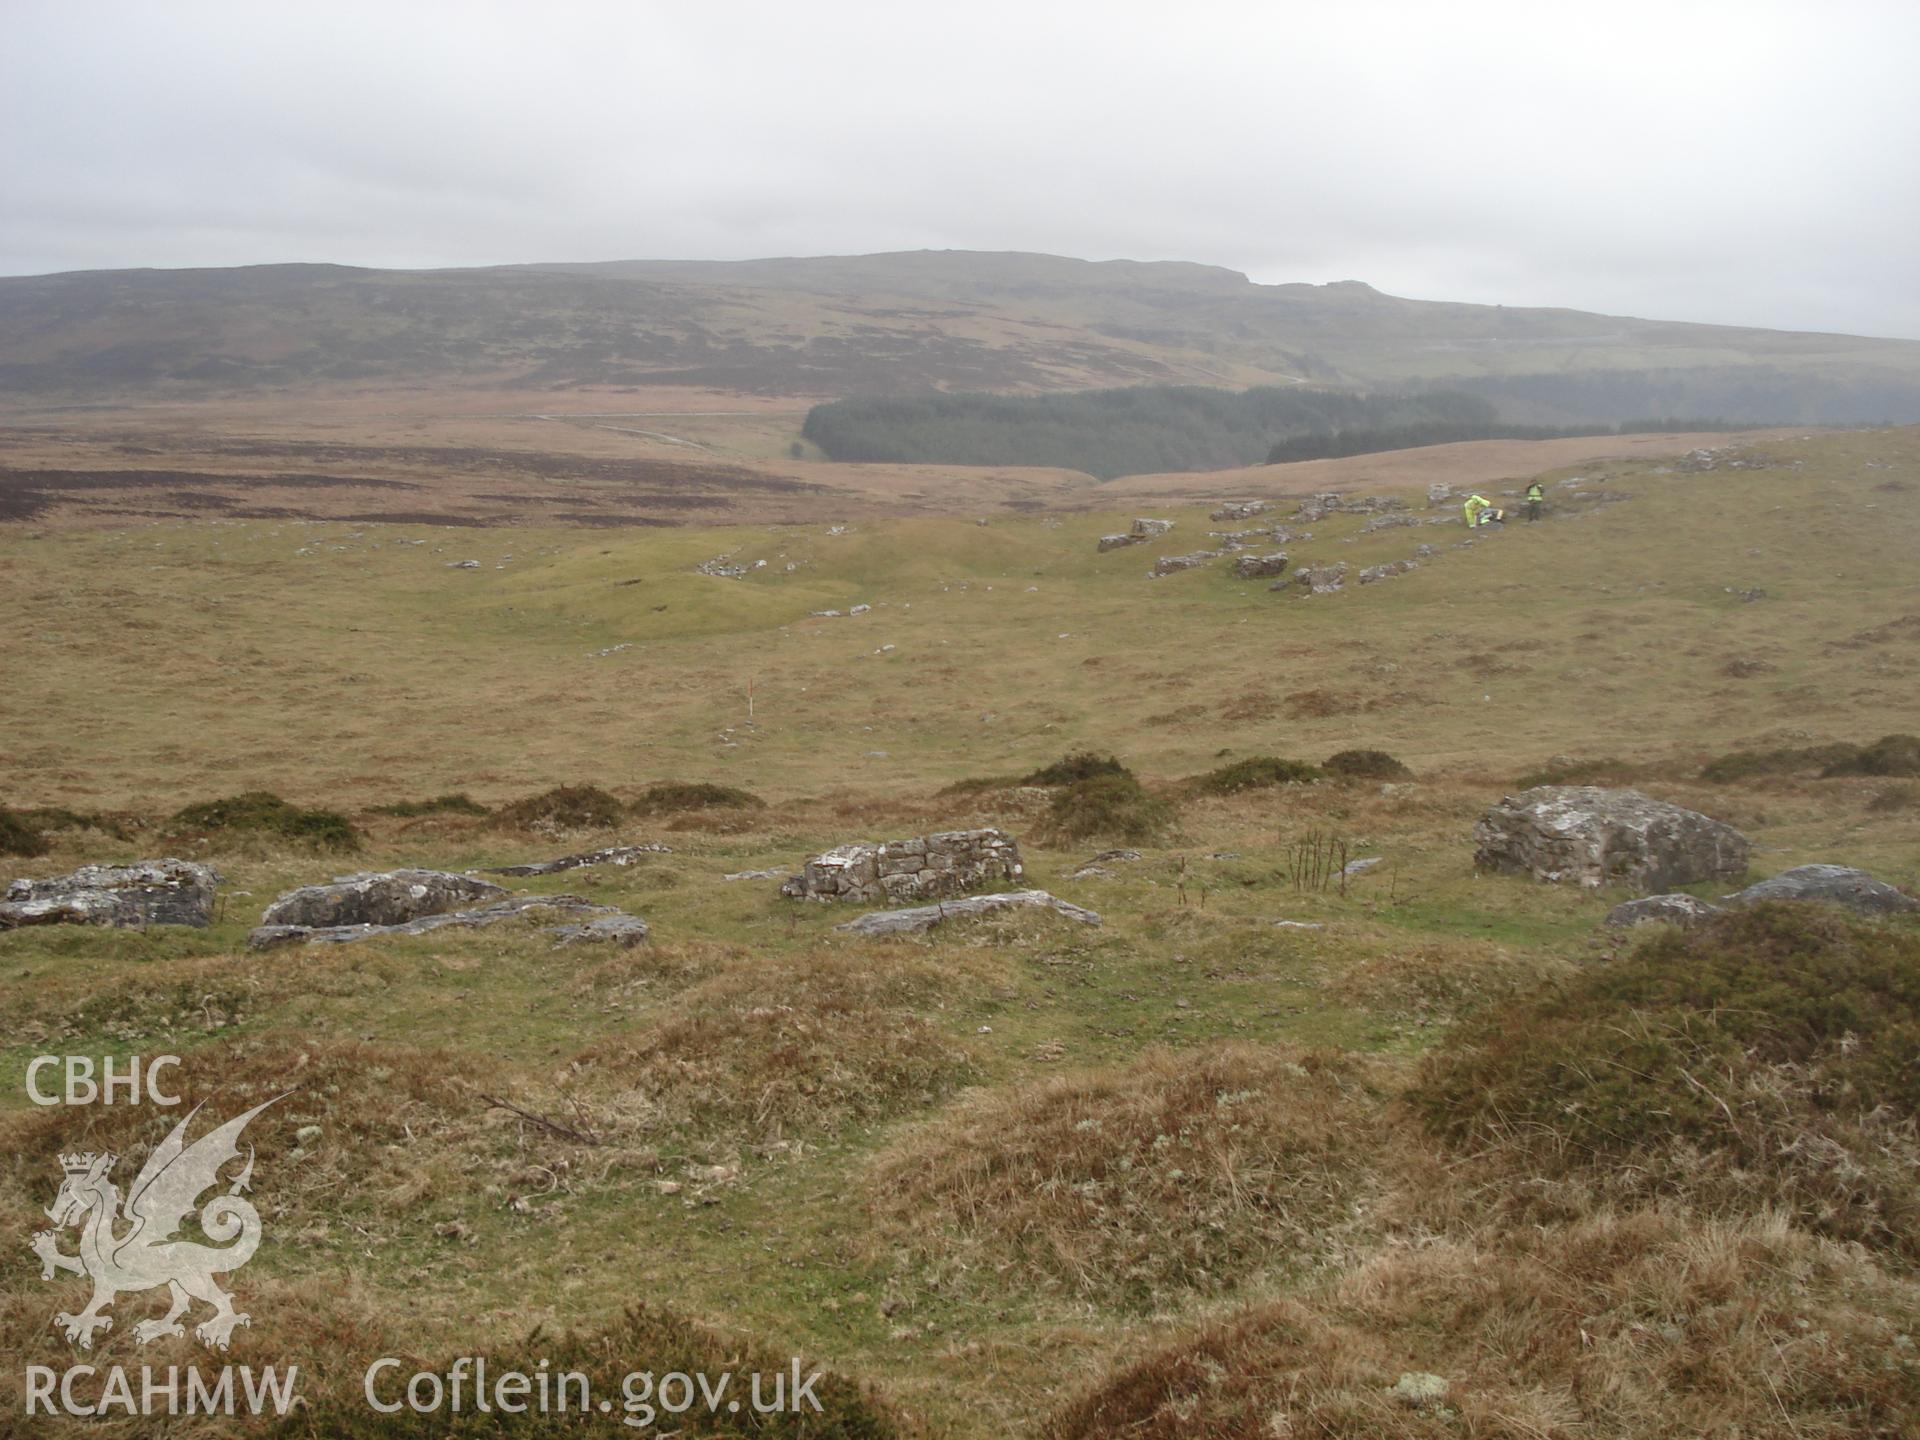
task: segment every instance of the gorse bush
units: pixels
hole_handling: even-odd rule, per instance
[[[1913,1133],[1920,1105],[1920,932],[1864,924],[1819,907],[1783,903],[1730,912],[1693,931],[1666,930],[1643,941],[1631,956],[1489,1009],[1453,1033],[1425,1065],[1411,1099],[1433,1134],[1487,1162],[1546,1177],[1578,1174],[1603,1191],[1677,1194],[1708,1208],[1779,1207],[1820,1232],[1920,1257],[1920,1151]]]
[[[616,828],[624,818],[624,808],[614,796],[594,786],[561,786],[512,803],[494,813],[495,827],[548,833]]]
[[[1101,839],[1137,844],[1150,842],[1160,837],[1171,825],[1175,816],[1171,804],[1147,791],[1130,772],[1098,773],[1059,788],[1051,799],[1044,826],[1056,840],[1071,842]]]
[[[742,789],[717,784],[664,781],[649,785],[632,807],[633,814],[645,816],[719,808],[755,809],[764,807],[765,802],[758,796]]]
[[[1289,784],[1310,783],[1321,778],[1321,771],[1306,762],[1261,755],[1235,762],[1189,780],[1188,787],[1194,794],[1229,795],[1248,790]]]
[[[1908,734],[1890,734],[1829,762],[1821,772],[1822,778],[1854,775],[1888,777],[1920,777],[1920,737]]]
[[[439,814],[451,814],[473,816],[484,816],[490,813],[486,806],[474,801],[464,792],[446,794],[420,801],[406,801],[371,807],[370,813],[394,818],[415,818]]]
[[[1131,776],[1132,772],[1117,757],[1084,751],[1076,751],[1030,773],[1019,782],[1027,785],[1048,786],[1069,784],[1099,776]]]
[[[177,831],[260,835],[274,837],[330,851],[349,852],[360,848],[361,834],[345,816],[331,810],[301,808],[268,791],[250,791],[230,798],[190,805],[174,813],[171,823]]]
[[[1377,749],[1351,749],[1336,753],[1323,762],[1322,768],[1328,773],[1345,778],[1391,781],[1412,779],[1413,772],[1403,763],[1388,753]]]
[[[45,855],[49,847],[42,833],[28,822],[24,816],[0,805],[0,854],[27,857]]]

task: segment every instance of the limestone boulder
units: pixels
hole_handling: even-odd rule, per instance
[[[13,880],[0,907],[0,930],[44,924],[83,924],[125,928],[170,925],[204,928],[211,923],[213,899],[221,878],[211,866],[169,858],[138,861],[123,865],[87,865],[61,877]]]
[[[1541,786],[1502,799],[1475,824],[1475,864],[1478,869],[1526,874],[1543,881],[1588,887],[1623,886],[1654,893],[1670,891],[1683,884],[1741,876],[1747,868],[1750,844],[1737,830],[1700,813],[1657,800],[1633,790],[1583,786]]]
[[[1044,891],[1029,890],[1016,892],[972,896],[916,908],[873,912],[841,925],[836,929],[869,936],[924,932],[952,919],[980,916],[1015,909],[1039,909],[1054,912],[1079,923],[1097,927],[1103,922],[1097,913],[1061,900]]]
[[[1722,909],[1683,892],[1642,897],[1615,906],[1603,919],[1603,925],[1615,928],[1628,928],[1646,923],[1666,922],[1686,926],[1696,925],[1721,913]]]
[[[502,887],[469,875],[418,869],[404,869],[387,872],[372,872],[339,877],[329,884],[303,887],[281,895],[263,913],[261,925],[318,928],[367,925],[391,926],[507,898],[508,892]]]
[[[1242,579],[1277,578],[1284,573],[1289,563],[1289,557],[1284,553],[1276,552],[1262,556],[1243,556],[1234,561],[1234,572]]]
[[[1025,868],[1015,839],[1001,830],[989,829],[944,832],[881,843],[856,842],[839,846],[807,859],[800,872],[782,884],[781,894],[790,898],[871,903],[939,899],[960,895],[996,883],[1021,881]]]
[[[1811,864],[1790,869],[1725,898],[1728,905],[1743,906],[1769,900],[1814,901],[1836,904],[1863,914],[1887,915],[1920,912],[1920,901],[1858,869],[1830,864]]]

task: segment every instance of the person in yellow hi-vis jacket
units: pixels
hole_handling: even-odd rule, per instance
[[[1470,529],[1493,523],[1504,523],[1505,514],[1482,495],[1475,493],[1468,498],[1463,507],[1465,522]]]
[[[1525,493],[1527,505],[1527,518],[1530,523],[1537,522],[1540,517],[1544,496],[1543,486],[1537,481],[1529,483]]]

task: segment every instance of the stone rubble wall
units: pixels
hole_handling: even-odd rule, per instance
[[[789,898],[870,903],[938,899],[960,895],[985,885],[1021,881],[1025,870],[1015,839],[1001,830],[989,829],[944,832],[881,843],[859,842],[839,846],[808,859],[799,873],[782,884],[781,894]]]

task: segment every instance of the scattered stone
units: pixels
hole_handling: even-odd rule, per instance
[[[1364,568],[1359,572],[1358,581],[1362,586],[1404,574],[1419,568],[1419,561],[1407,559]]]
[[[655,843],[609,847],[579,854],[565,856],[549,861],[483,869],[479,873],[519,877],[545,875],[593,865],[608,864],[624,867],[636,863],[645,855],[672,853],[670,846]]]
[[[1301,567],[1292,579],[1309,594],[1316,595],[1336,592],[1343,588],[1348,569],[1346,562],[1337,562],[1330,565],[1309,565]],[[1270,588],[1279,589],[1287,582],[1282,582]]]
[[[445,928],[483,928],[520,919],[530,911],[544,910],[582,919],[619,916],[620,911],[571,895],[527,895],[510,897],[484,906],[425,915],[399,924],[349,924],[314,926],[295,924],[263,924],[248,934],[248,949],[261,950],[297,943],[344,944],[385,937],[421,935]],[[555,934],[579,927],[556,927]]]
[[[971,896],[913,909],[872,912],[834,928],[866,936],[924,932],[950,919],[982,915],[1013,908],[1044,908],[1090,926],[1098,926],[1103,922],[1097,913],[1061,900],[1044,891],[1028,890],[1016,892]]]
[[[1746,872],[1750,845],[1745,836],[1719,821],[1631,790],[1583,786],[1541,786],[1505,798],[1488,810],[1475,827],[1476,868],[1521,873],[1552,883],[1576,883],[1582,886],[1626,885],[1650,892],[1666,892],[1681,884],[1736,877]]]
[[[1243,579],[1253,579],[1277,577],[1283,574],[1289,563],[1289,557],[1284,553],[1277,552],[1263,556],[1242,556],[1233,563],[1236,575]]]
[[[1419,558],[1431,558],[1439,553],[1436,547],[1430,544],[1422,543],[1416,547],[1415,556]]]
[[[723,880],[731,882],[736,881],[784,878],[788,872],[782,868],[771,868],[723,874]]]
[[[1160,556],[1149,573],[1149,578],[1160,578],[1166,575],[1202,566],[1221,555],[1221,551],[1203,550],[1179,556]]]
[[[41,879],[15,879],[7,888],[5,901],[0,904],[0,930],[42,924],[86,924],[121,928],[157,925],[176,925],[203,928],[210,924],[213,898],[222,877],[211,866],[169,858],[134,862],[124,865],[87,865],[63,876]]]
[[[1452,498],[1454,492],[1450,485],[1443,483],[1434,483],[1427,487],[1427,504],[1430,509],[1446,503]]]
[[[1267,501],[1254,500],[1243,502],[1227,502],[1210,514],[1210,520],[1228,522],[1246,520],[1267,512],[1270,507]]]
[[[650,929],[646,921],[637,916],[621,913],[603,916],[577,924],[553,927],[551,931],[557,938],[556,948],[578,943],[611,943],[621,948],[628,948],[648,941]]]
[[[1368,520],[1361,528],[1361,534],[1368,534],[1387,529],[1422,525],[1426,522],[1422,518],[1408,514],[1383,514]]]
[[[1174,521],[1151,518],[1136,518],[1132,523],[1129,533],[1137,539],[1142,540],[1153,538],[1166,534],[1174,527]]]
[[[1920,902],[1858,869],[1830,864],[1810,864],[1791,869],[1724,898],[1729,905],[1742,906],[1768,900],[1822,901],[1867,914],[1896,914],[1920,911]]]
[[[595,652],[591,652],[590,658],[604,658],[634,648],[633,642],[625,642],[608,647]]]
[[[1271,922],[1275,928],[1284,928],[1311,931],[1317,931],[1325,929],[1324,924],[1315,922],[1304,922],[1288,919],[1282,919]]]
[[[730,557],[724,555],[701,563],[694,567],[697,573],[719,578],[740,578],[747,574],[747,567],[730,563]]]
[[[857,615],[867,613],[871,611],[873,607],[869,604],[862,603],[852,606],[847,613],[850,615]]]
[[[1385,862],[1383,857],[1376,856],[1357,859],[1351,861],[1343,867],[1343,874],[1349,877],[1361,875]]]
[[[1100,537],[1097,547],[1099,553],[1105,553],[1138,543],[1138,538],[1129,534],[1111,534]]]
[[[1388,1394],[1402,1403],[1414,1407],[1421,1407],[1440,1400],[1446,1396],[1450,1387],[1447,1380],[1437,1375],[1423,1372],[1406,1372],[1401,1374],[1393,1386],[1389,1388]]]
[[[942,898],[960,894],[996,880],[1019,881],[1025,869],[1015,840],[1001,830],[988,828],[938,833],[877,844],[862,841],[840,846],[806,860],[800,873],[788,879],[779,892],[788,898],[837,901],[875,902]]]
[[[468,570],[476,570],[481,568],[480,561],[471,559],[447,563],[447,568],[456,568]]]
[[[1683,893],[1672,893],[1638,898],[1616,906],[1604,917],[1603,924],[1609,927],[1621,928],[1654,922],[1694,925],[1721,913],[1721,908]]]

